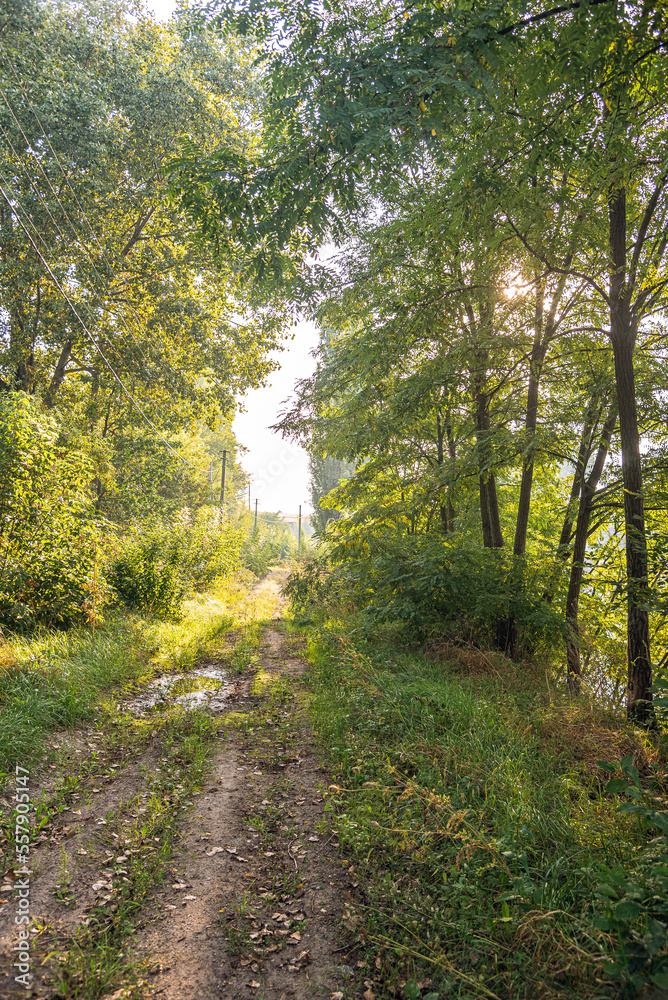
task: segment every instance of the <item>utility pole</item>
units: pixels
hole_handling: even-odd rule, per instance
[[[258,507],[258,499],[255,499],[255,514],[254,531],[257,532]]]
[[[225,449],[222,454],[221,484],[220,507],[220,518],[221,524],[223,519],[223,514],[225,494],[226,463],[226,458],[227,452]]]
[[[251,485],[249,480],[248,487],[248,509],[250,513],[251,511]]]
[[[301,550],[301,529],[302,511],[302,507],[303,506],[299,505],[298,528],[298,557]]]

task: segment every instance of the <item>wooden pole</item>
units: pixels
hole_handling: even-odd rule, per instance
[[[223,450],[223,457],[221,473],[221,483],[220,506],[220,519],[222,523],[223,516],[225,493],[226,465],[226,459],[227,451]]]
[[[298,557],[301,550],[301,533],[302,507],[303,506],[299,505],[298,529]]]

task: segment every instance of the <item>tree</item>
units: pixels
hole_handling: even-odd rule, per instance
[[[37,6],[29,27],[22,21],[0,37],[2,71],[0,125],[4,139],[0,178],[5,195],[0,201],[0,303],[6,320],[7,337],[0,361],[2,385],[39,395],[47,406],[90,407],[105,424],[128,407],[129,396],[142,396],[142,408],[162,427],[176,427],[189,420],[230,415],[236,395],[261,383],[272,366],[266,353],[277,346],[283,319],[281,303],[241,289],[232,260],[216,260],[180,207],[170,202],[163,167],[171,149],[190,138],[212,150],[226,134],[228,145],[242,148],[252,140],[239,119],[252,116],[258,95],[247,49],[231,41],[223,45],[204,32],[190,37],[184,25],[160,26],[143,15],[133,23],[124,3],[89,8]],[[64,297],[68,296],[87,331]]]

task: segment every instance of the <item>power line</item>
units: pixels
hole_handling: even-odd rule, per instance
[[[35,161],[62,213],[84,253],[87,257],[100,284],[100,297],[104,299],[104,281],[98,270],[94,258],[81,238],[77,227],[68,214],[39,158],[31,147],[31,143],[4,92],[0,87],[0,93],[22,136],[29,152]],[[72,192],[84,219],[99,248],[104,261],[112,275],[111,282],[116,278],[117,274],[107,257],[99,241],[84,209],[52,145],[48,136],[27,95],[17,80],[35,118],[39,125],[67,185]],[[28,177],[31,187],[44,206],[62,238],[67,239],[40,191],[35,184],[21,154],[16,151],[4,128],[0,126],[15,156]],[[141,345],[137,340],[122,311],[118,316],[145,362],[148,360]],[[141,319],[131,302],[130,307],[145,336],[146,332]],[[121,356],[114,346],[115,352],[121,361]],[[111,311],[101,302],[106,312]]]
[[[64,169],[47,133],[21,81],[11,60],[10,68],[32,114],[38,124],[65,182],[71,191],[92,236],[99,249],[103,259],[114,279],[117,275],[117,271],[113,268],[77,194],[71,183],[68,173]],[[0,93],[20,131],[32,156],[36,161],[51,191],[84,251],[88,256],[97,277],[101,279],[94,260],[84,243],[80,239],[77,227],[73,223],[53,186],[38,157],[34,152],[21,124],[1,87]],[[146,360],[143,350],[137,342],[131,329],[125,318],[121,312],[121,319],[142,356]],[[134,306],[130,303],[131,310],[139,324],[143,329],[143,323]],[[146,336],[146,329],[142,330]]]
[[[15,206],[14,207],[1,185],[0,192],[9,206],[45,268],[74,315],[126,397],[158,437],[179,460],[197,472],[206,475],[210,470],[196,467],[176,451],[148,417],[125,386],[122,380],[105,356],[97,341],[80,316],[77,310],[27,230]],[[84,208],[80,201],[41,121],[13,66],[10,61],[12,73],[44,137],[61,173],[77,204],[84,220],[114,280],[117,273],[110,263]],[[103,285],[103,280],[92,255],[80,237],[78,229],[69,216],[39,158],[31,147],[31,144],[4,91],[0,87],[0,93],[26,144],[28,150],[35,161],[62,213],[91,264],[98,281]],[[30,186],[43,205],[62,239],[67,240],[65,235],[25,164],[22,154],[16,151],[4,128],[0,125],[1,130],[13,153],[27,177]],[[125,317],[121,311],[120,318],[143,358],[147,360],[142,348],[138,343]],[[259,513],[258,518],[268,524],[289,523],[277,518],[271,519]],[[146,331],[136,309],[130,306],[145,335]],[[44,241],[26,212],[26,216],[44,247]],[[120,360],[121,356],[111,341],[109,345]],[[236,505],[228,505],[240,510],[246,510]],[[15,203],[20,206],[20,200],[15,196]]]
[[[11,149],[26,174],[30,186],[41,202],[62,239],[67,242],[67,238],[58,222],[53,215],[49,206],[39,189],[35,184],[28,169],[25,165],[21,156],[15,149],[9,137],[2,126],[0,124],[0,130],[3,134]],[[38,235],[43,246],[45,245],[44,239],[37,229],[33,222],[30,219],[30,224]],[[113,343],[109,340],[109,345],[120,360],[123,361],[122,357]],[[66,217],[70,220],[62,205],[59,200],[58,203]],[[95,265],[91,258],[94,270]],[[29,217],[26,211],[26,217]],[[69,224],[74,228],[72,223]],[[99,274],[96,269],[96,274]],[[0,87],[0,94],[2,93]]]
[[[130,402],[137,410],[147,424],[172,453],[185,464],[199,472],[204,474],[208,473],[208,469],[204,470],[195,466],[177,452],[144,412],[138,403],[126,388],[121,378],[119,377],[80,315],[48,263],[42,254],[22,220],[15,204],[14,205],[4,189],[0,183],[0,193],[15,216],[20,226],[30,242],[35,252],[68,305],[73,314],[97,351],[124,394]],[[20,204],[19,200],[15,198],[15,203]]]

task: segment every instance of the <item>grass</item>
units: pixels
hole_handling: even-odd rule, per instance
[[[377,969],[376,996],[491,998],[502,1000],[548,1000],[553,997],[592,998],[619,994],[603,968],[617,946],[615,935],[599,929],[604,908],[598,888],[607,869],[616,865],[632,872],[645,852],[651,852],[650,836],[636,816],[619,814],[617,797],[604,794],[605,772],[589,769],[578,743],[568,744],[568,734],[579,734],[573,714],[592,712],[562,703],[531,668],[469,670],[461,662],[437,661],[380,639],[350,641],[350,627],[332,624],[313,633],[310,643],[312,705],[316,729],[334,776],[328,797],[346,860],[360,883],[361,902],[348,902],[342,922],[370,967]],[[603,759],[618,761],[615,751],[629,741],[649,761],[638,735],[599,722],[595,744]],[[555,744],[559,715],[568,721]]]
[[[210,649],[219,644],[232,623],[234,611],[248,593],[241,582],[233,577],[220,583],[211,591],[185,602],[183,619],[178,622],[151,621],[132,614],[112,614],[102,627],[73,629],[67,632],[40,632],[31,636],[6,639],[0,648],[0,780],[18,764],[28,768],[43,760],[49,732],[91,719],[102,694],[113,690],[128,691],[145,682],[157,672],[171,669],[188,670]]]

